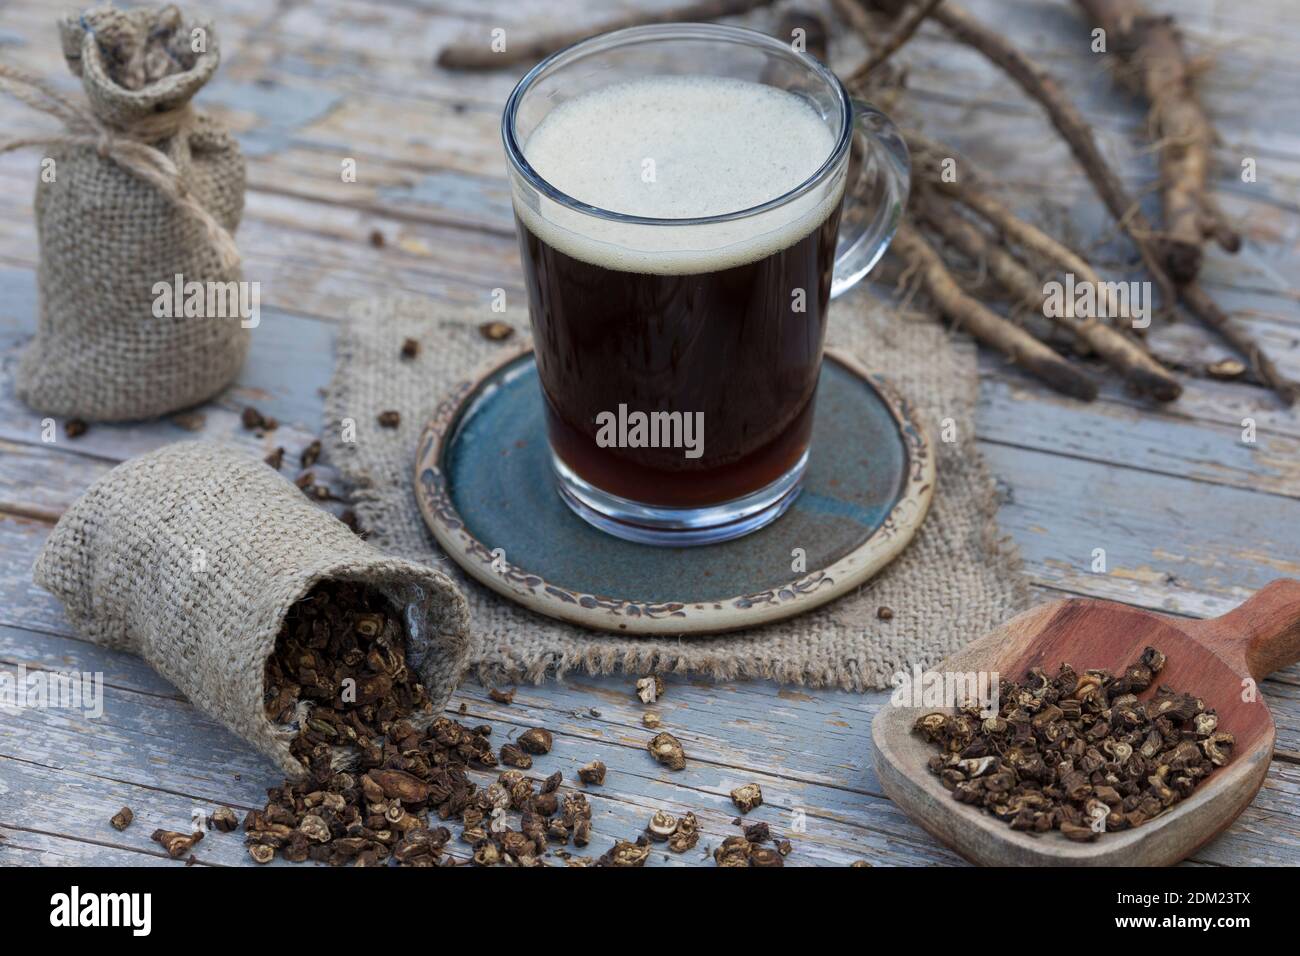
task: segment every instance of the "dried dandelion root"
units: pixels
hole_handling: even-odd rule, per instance
[[[903,11],[893,32],[881,43],[875,47],[865,61],[844,80],[845,84],[851,86],[862,80],[874,71],[900,48],[907,43],[923,23],[944,0],[924,0],[916,6]],[[871,31],[865,30],[869,37]]]
[[[1120,81],[1150,102],[1152,132],[1159,146],[1161,191],[1166,235],[1162,241],[1165,265],[1172,278],[1180,284],[1192,281],[1198,274],[1204,240],[1212,238],[1227,251],[1236,252],[1242,243],[1239,234],[1229,226],[1207,190],[1211,149],[1217,136],[1194,90],[1194,78],[1172,17],[1149,15],[1138,0],[1077,0],[1092,21],[1105,31],[1111,49],[1123,59],[1124,68],[1117,71]]]
[[[1034,273],[1006,249],[992,241],[991,237],[955,212],[951,203],[927,199],[918,204],[918,209],[923,219],[951,245],[973,260],[986,266],[993,277],[1023,306],[1036,314],[1047,314],[1042,284]],[[1181,387],[1177,380],[1137,342],[1096,318],[1062,314],[1048,317],[1055,323],[1071,332],[1118,372],[1135,389],[1163,401],[1172,401],[1181,395]]]
[[[910,223],[903,223],[896,234],[892,248],[918,276],[934,302],[956,327],[966,330],[982,342],[1003,352],[1013,363],[1039,378],[1056,390],[1089,402],[1097,396],[1097,385],[1091,378],[1030,334],[992,311],[960,289],[940,256]]]
[[[956,39],[974,48],[1009,75],[1033,99],[1043,107],[1053,125],[1070,147],[1081,167],[1123,230],[1129,235],[1161,293],[1163,302],[1172,307],[1176,297],[1176,290],[1153,243],[1154,230],[1100,152],[1089,126],[1049,72],[1014,46],[1000,32],[986,27],[951,0],[938,6],[931,15]],[[890,13],[905,6],[897,0],[872,0],[873,4]]]

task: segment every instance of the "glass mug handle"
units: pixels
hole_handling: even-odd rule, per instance
[[[868,274],[888,248],[906,207],[910,186],[910,157],[902,136],[891,120],[875,107],[855,99],[851,102],[856,117],[831,289],[832,298],[840,296]]]

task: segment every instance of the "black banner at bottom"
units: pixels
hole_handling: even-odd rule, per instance
[[[387,868],[365,872],[312,867],[271,867],[252,869],[165,866],[129,869],[51,868],[0,869],[0,908],[9,944],[33,935],[97,937],[128,942],[199,940],[212,943],[259,943],[314,926],[341,939],[414,929],[444,921],[460,930],[494,924],[497,908],[516,916],[549,935],[564,928],[543,914],[562,899],[575,919],[573,930],[587,936],[605,920],[625,932],[648,916],[654,899],[675,900],[698,918],[740,919],[748,924],[778,924],[818,914],[818,921],[910,931],[933,945],[946,933],[969,942],[971,930],[1005,924],[1019,935],[1037,929],[1089,938],[1099,931],[1142,934],[1161,931],[1196,932],[1228,943],[1236,932],[1291,924],[1285,874],[1275,869],[1186,867],[1164,870],[861,869],[852,873],[829,869],[743,874],[675,868],[546,876],[534,870],[497,871],[465,867],[414,872]]]

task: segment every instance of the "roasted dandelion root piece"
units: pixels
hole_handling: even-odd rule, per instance
[[[118,831],[124,831],[133,822],[134,816],[133,812],[130,807],[123,806],[110,820],[111,825]]]
[[[209,818],[209,826],[221,832],[230,832],[238,828],[238,819],[234,810],[227,806],[222,806],[213,811]]]
[[[653,704],[663,695],[665,688],[662,678],[657,674],[637,679],[636,686],[637,696],[644,704]]]
[[[553,735],[535,727],[501,748],[501,763],[514,764],[483,790],[470,781],[468,769],[497,766],[489,725],[467,726],[433,714],[429,699],[405,659],[405,629],[384,598],[358,585],[336,584],[318,588],[291,611],[266,670],[265,702],[267,718],[298,730],[290,749],[308,770],[307,779],[271,788],[265,809],[250,813],[243,824],[251,859],[268,863],[278,854],[288,861],[364,866],[396,864],[407,866],[454,865],[451,831],[439,822],[456,820],[462,825],[460,838],[475,865],[539,865],[551,842],[586,846],[591,837],[591,808],[580,793],[559,794],[563,778],[557,770],[536,786],[518,767],[531,767],[531,755],[549,752]],[[517,828],[511,825],[510,812],[519,814]]]
[[[679,740],[670,734],[665,732],[657,735],[651,740],[647,746],[650,753],[657,761],[670,769],[676,771],[685,768],[685,757],[684,750]]]
[[[667,839],[668,849],[675,853],[683,853],[693,848],[698,844],[699,836],[699,828],[698,821],[693,812],[687,812],[677,822],[675,830]]]
[[[531,754],[542,755],[549,753],[553,745],[553,736],[550,732],[540,728],[533,728],[523,732],[518,739],[518,743],[521,748]]]
[[[731,791],[730,796],[732,801],[742,814],[747,813],[764,803],[760,786],[756,783],[749,783]]]
[[[1005,687],[995,716],[986,716],[973,704],[955,714],[929,713],[919,718],[912,729],[940,749],[928,764],[956,800],[983,808],[1015,829],[1035,832],[1058,831],[1069,840],[1092,841],[1101,833],[1140,826],[1189,796],[1200,782],[1230,759],[1234,736],[1218,732],[1218,716],[1197,697],[1159,685],[1154,696],[1142,701],[1137,696],[1151,687],[1167,660],[1156,648],[1147,647],[1139,659],[1117,676],[1101,669],[1078,672],[1065,663],[1053,677],[1034,667],[1023,680]]]
[[[202,832],[185,833],[158,829],[153,832],[151,839],[160,844],[172,859],[179,859],[191,850],[204,836]]]

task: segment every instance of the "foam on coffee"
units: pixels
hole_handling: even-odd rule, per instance
[[[751,208],[786,194],[812,176],[836,146],[831,130],[809,103],[794,94],[758,83],[709,76],[658,76],[617,83],[579,95],[550,110],[525,142],[524,157],[545,181],[578,201],[612,212],[659,219],[712,217]],[[621,271],[686,274],[714,271],[752,261],[796,242],[825,220],[841,199],[843,174],[837,180],[762,215],[731,222],[692,226],[627,224],[576,213],[543,197],[537,208],[516,199],[516,209],[526,226],[542,240],[575,258]]]

